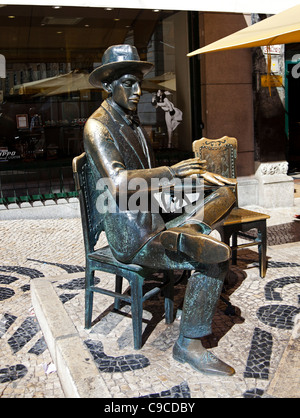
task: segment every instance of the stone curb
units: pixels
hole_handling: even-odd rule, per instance
[[[50,281],[45,278],[32,279],[31,286],[31,297],[36,316],[42,331],[53,361],[56,367],[64,393],[67,398],[110,398],[111,396],[90,354],[83,344],[73,323],[64,308]]]
[[[300,394],[300,376],[299,372],[300,368],[300,338],[295,339],[291,337],[287,346],[285,349],[281,359],[274,376],[267,390],[267,394],[273,397],[282,398],[299,398]]]
[[[19,206],[18,204],[14,203],[8,205],[0,204],[0,219],[3,220],[34,219],[44,219],[71,218],[80,217],[80,211],[79,202],[77,198],[72,198],[67,201],[66,199],[50,200],[45,201],[44,204],[40,201],[34,202],[33,205],[27,202],[23,203]]]

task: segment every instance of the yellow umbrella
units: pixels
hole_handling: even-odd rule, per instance
[[[209,52],[243,48],[255,47],[278,44],[295,43],[300,42],[300,4],[273,16],[221,39],[187,54],[188,57]]]

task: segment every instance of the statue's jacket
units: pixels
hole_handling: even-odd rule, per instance
[[[154,168],[154,157],[151,142],[144,130],[144,136],[148,153],[148,158],[144,152],[137,133],[124,119],[109,102],[109,100],[105,100],[101,105],[91,116],[86,123],[84,131],[84,145],[91,171],[95,189],[100,178],[110,182],[110,192],[115,199],[119,190],[125,190],[132,179],[142,179],[147,186],[149,195],[152,191],[153,179],[163,179],[170,185],[174,180],[173,170],[166,166]],[[113,211],[108,210],[103,212],[102,223],[107,239],[114,256],[120,261],[129,263],[146,242],[166,228],[162,215],[156,211],[133,211],[124,209]]]

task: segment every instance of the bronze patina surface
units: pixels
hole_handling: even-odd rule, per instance
[[[230,248],[208,234],[225,219],[235,203],[235,195],[232,189],[236,180],[206,171],[205,161],[197,158],[182,161],[172,166],[155,167],[151,142],[144,129],[140,126],[137,115],[137,107],[142,93],[141,84],[143,77],[152,67],[152,63],[141,61],[135,47],[128,45],[116,45],[107,49],[103,56],[102,65],[94,70],[90,76],[90,80],[93,85],[102,86],[110,95],[91,116],[85,125],[84,138],[84,145],[95,188],[95,201],[103,192],[98,182],[104,179],[115,202],[114,210],[103,211],[101,218],[101,227],[105,231],[107,239],[114,257],[121,262],[130,263],[162,269],[184,269],[195,270],[189,280],[185,294],[180,335],[174,347],[173,355],[176,360],[189,363],[192,367],[202,372],[224,375],[230,375],[235,372],[232,368],[204,349],[199,338],[211,333],[211,322],[228,268]],[[120,206],[120,190],[126,190],[131,181],[142,179],[146,194],[152,194],[153,179],[164,179],[171,187],[179,179],[186,179],[193,175],[201,177],[205,183],[212,186],[211,193],[196,202],[191,210],[171,215],[162,211],[140,210],[132,210]]]

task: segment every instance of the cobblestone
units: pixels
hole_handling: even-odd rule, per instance
[[[84,251],[80,218],[34,220],[10,220],[0,221],[1,238],[0,289],[1,312],[0,317],[0,398],[61,398],[65,397],[57,372],[51,370],[52,360],[31,305],[30,284],[35,277],[41,277],[51,281],[65,309],[76,327],[82,341],[90,350],[112,397],[119,398],[155,397],[232,398],[256,398],[267,397],[267,391],[290,339],[296,314],[300,312],[300,261],[299,257],[300,241],[300,222],[293,222],[292,217],[298,208],[278,209],[265,209],[256,207],[252,209],[272,215],[268,222],[268,254],[269,264],[265,280],[258,277],[258,253],[253,249],[239,250],[238,265],[231,267],[230,282],[223,296],[235,306],[235,315],[229,316],[225,314],[226,305],[220,300],[214,319],[212,335],[203,339],[203,344],[236,369],[236,375],[226,378],[207,376],[196,372],[187,365],[178,363],[172,359],[172,347],[179,331],[179,319],[169,326],[165,324],[163,318],[158,319],[156,314],[162,310],[162,298],[146,302],[144,312],[144,321],[149,325],[143,347],[139,352],[133,351],[130,309],[126,305],[122,307],[122,316],[112,311],[112,299],[103,295],[95,295],[94,316],[98,321],[90,331],[83,328],[84,302]],[[113,286],[112,276],[97,272],[97,282],[104,286]],[[184,291],[184,282],[176,290],[176,309],[180,308]],[[102,236],[100,246],[106,241]],[[106,310],[106,315],[98,316]]]

